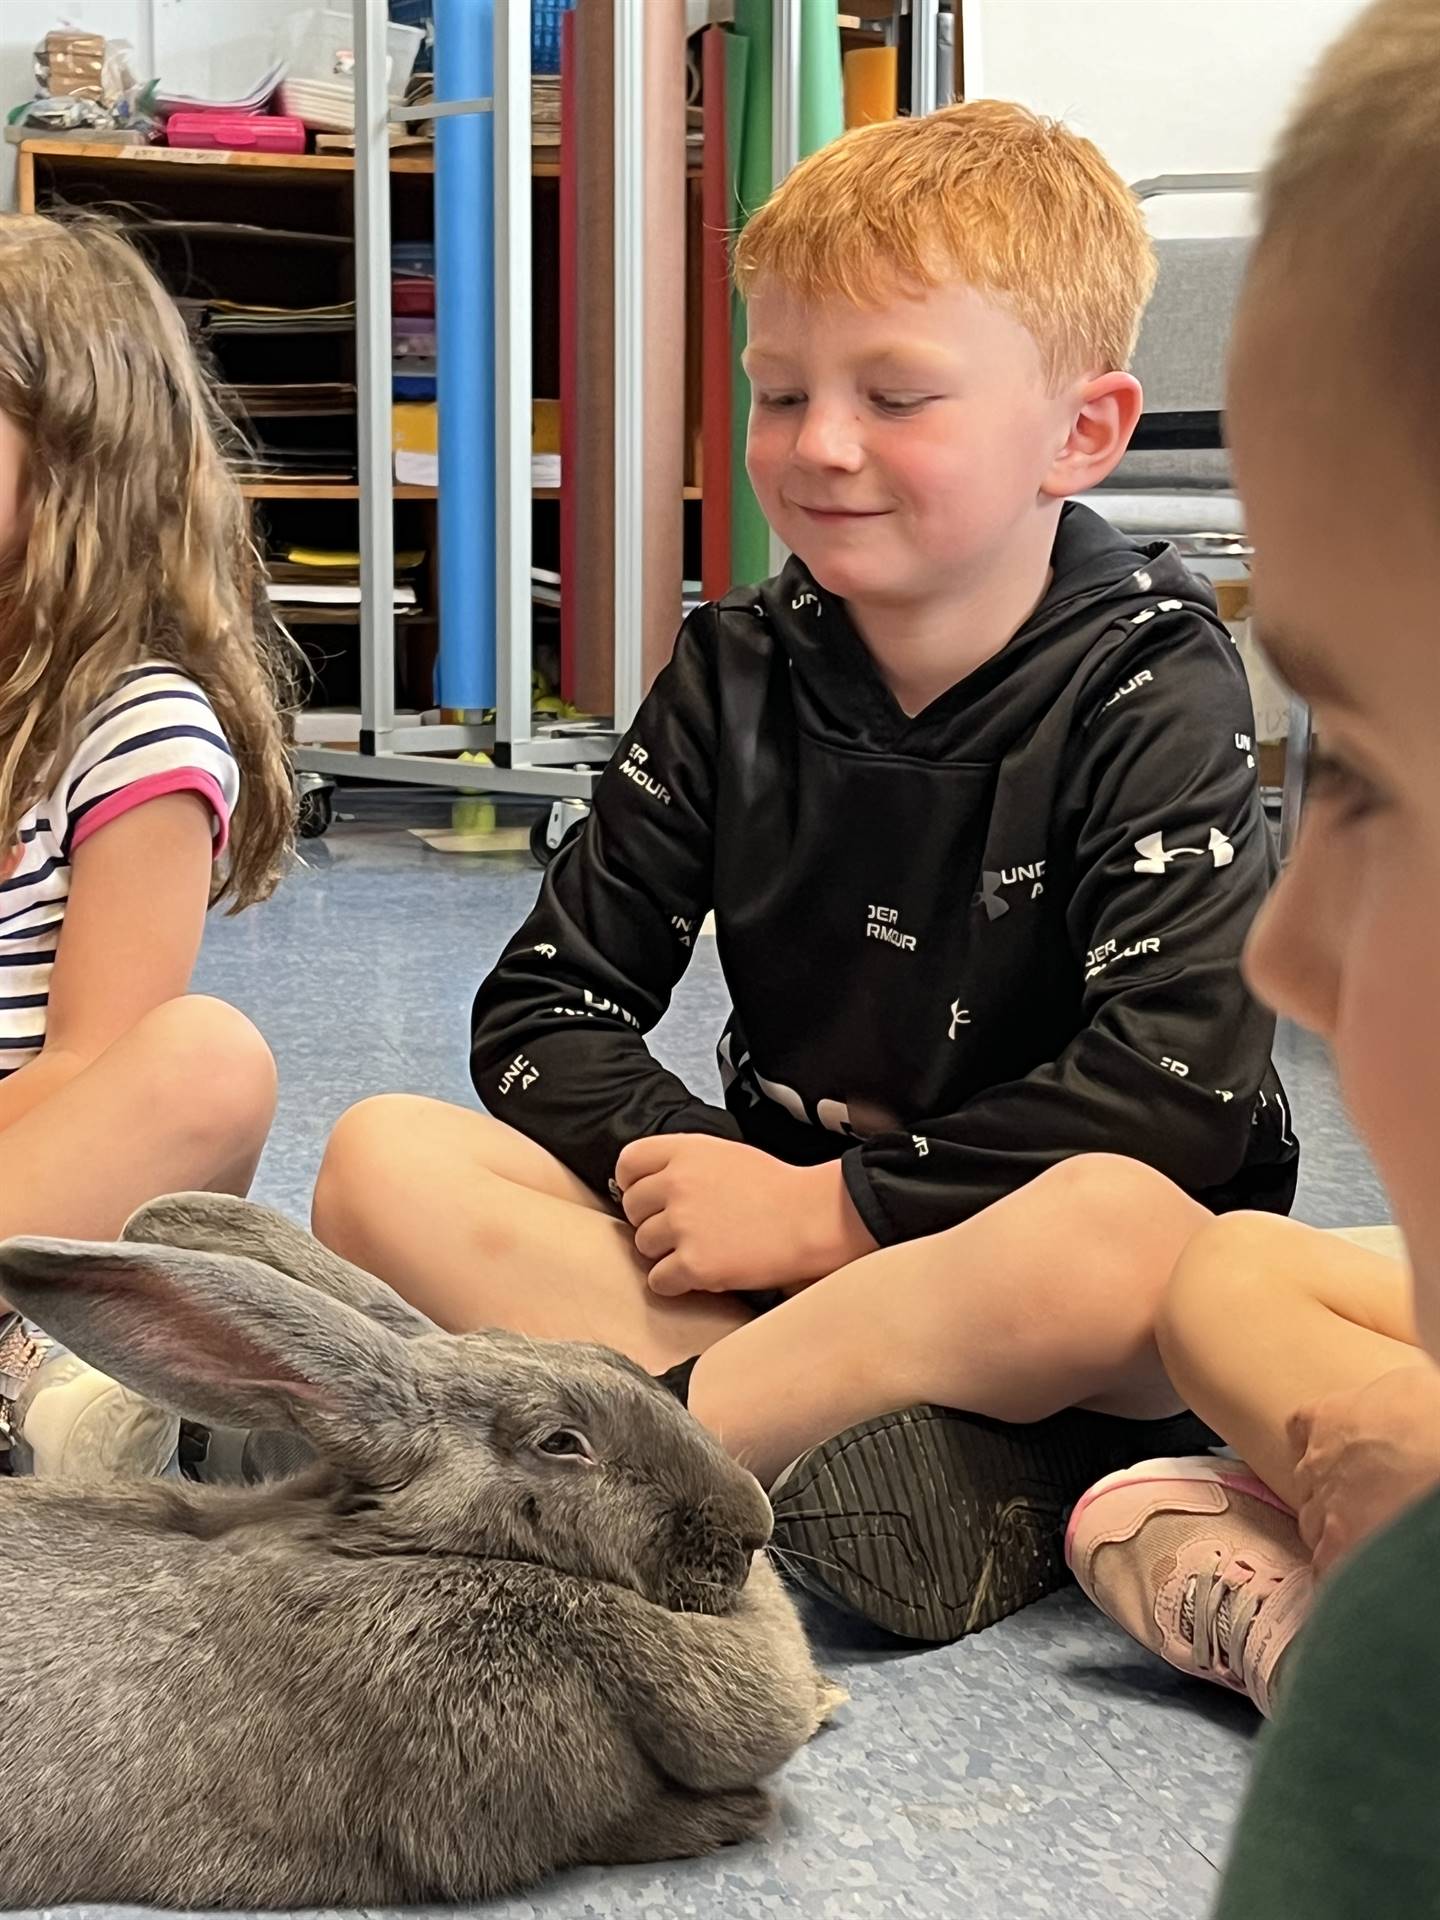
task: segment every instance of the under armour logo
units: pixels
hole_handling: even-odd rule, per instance
[[[1228,866],[1234,860],[1234,846],[1219,828],[1210,828],[1207,847],[1180,846],[1166,849],[1162,831],[1143,836],[1135,842],[1135,849],[1138,855],[1133,870],[1137,873],[1164,874],[1171,862],[1184,856],[1202,858],[1208,853],[1217,869]]]
[[[508,1094],[512,1087],[518,1082],[522,1092],[529,1089],[540,1077],[539,1070],[521,1053],[505,1069],[498,1086],[498,1093],[503,1096]]]
[[[1159,613],[1183,610],[1183,603],[1173,598],[1158,602],[1154,607],[1144,609],[1130,620],[1130,625],[1135,626],[1147,623]]]
[[[991,922],[1010,911],[1010,903],[1001,897],[999,889],[1023,884],[1029,884],[1031,900],[1040,897],[1044,892],[1044,876],[1047,862],[1043,859],[1002,869],[998,871],[982,870],[981,887],[972,904],[983,905]]]
[[[962,1008],[958,1000],[951,1003],[949,1011],[951,1016],[948,1033],[948,1038],[953,1042],[957,1037],[958,1027],[971,1025],[971,1016],[968,1008]]]
[[[548,959],[554,959],[557,954],[557,948],[552,944],[543,942],[535,945],[533,951]]]
[[[809,590],[804,590],[791,601],[791,611],[797,611],[808,605],[812,605],[818,608],[820,603],[816,594]]]

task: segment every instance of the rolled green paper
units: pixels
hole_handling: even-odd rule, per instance
[[[834,0],[802,0],[801,33],[800,156],[805,157],[839,137],[845,127],[842,53]]]

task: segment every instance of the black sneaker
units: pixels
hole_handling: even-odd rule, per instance
[[[847,1430],[802,1456],[771,1488],[776,1561],[796,1584],[896,1637],[931,1643],[949,1642],[989,1626],[1068,1583],[1062,1535],[1068,1510],[1091,1485],[1110,1471],[1149,1458],[1195,1453],[1219,1442],[1192,1414],[1142,1422],[1071,1409],[1034,1424],[1015,1425],[926,1405],[888,1414]]]
[[[256,1429],[233,1429],[184,1421],[180,1429],[179,1465],[183,1477],[202,1484],[255,1485],[281,1480],[305,1471],[317,1464],[315,1451],[299,1435]]]

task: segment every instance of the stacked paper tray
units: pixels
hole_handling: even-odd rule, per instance
[[[277,89],[276,102],[279,112],[298,119],[311,129],[332,132],[353,132],[355,121],[355,107],[353,81],[327,81],[287,78]]]

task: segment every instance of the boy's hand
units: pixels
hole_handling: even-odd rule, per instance
[[[630,1143],[619,1156],[615,1175],[640,1255],[652,1263],[648,1285],[659,1295],[780,1288],[817,1279],[876,1247],[850,1202],[838,1161],[815,1168],[795,1168],[755,1148],[708,1135],[655,1135]]]
[[[1440,1484],[1440,1370],[1417,1357],[1417,1361],[1383,1374],[1359,1389],[1330,1393],[1292,1416],[1288,1432],[1298,1460],[1297,1479],[1302,1499],[1297,1521],[1318,1573],[1324,1573],[1355,1546],[1395,1518],[1416,1499]]]

